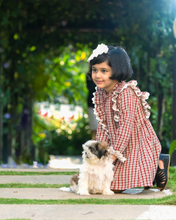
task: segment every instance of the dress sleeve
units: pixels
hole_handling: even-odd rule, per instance
[[[105,131],[102,126],[98,121],[98,126],[96,136],[96,140],[98,141],[105,142],[109,143],[108,136],[106,133],[106,129]]]
[[[92,95],[94,95],[93,99],[92,99],[95,106],[94,111],[94,113],[98,122],[98,126],[96,134],[96,140],[101,142],[105,142],[109,143],[108,134],[108,132],[106,122],[106,116],[104,111],[104,107],[105,103],[103,97],[103,90],[98,88],[96,88],[96,92]]]
[[[112,147],[115,152],[113,153],[118,152],[123,153],[129,142],[132,132],[134,124],[135,116],[137,109],[138,99],[135,94],[131,88],[127,88],[120,94],[117,101],[118,103],[118,107],[120,111],[120,115],[119,126],[116,132],[115,137],[115,143]]]

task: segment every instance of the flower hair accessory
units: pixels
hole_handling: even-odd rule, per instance
[[[93,52],[89,58],[88,58],[87,62],[90,62],[93,58],[98,56],[99,55],[104,54],[102,53],[107,53],[109,49],[108,50],[108,46],[102,43],[103,44],[98,44],[97,48],[94,50],[93,51]]]

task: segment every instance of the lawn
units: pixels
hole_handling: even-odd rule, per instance
[[[51,171],[52,172],[40,171],[41,172],[35,171],[31,172],[25,171],[26,172],[18,171],[0,171],[0,175],[26,175],[24,176],[29,175],[73,175],[77,173],[77,172],[61,171],[59,172],[58,170],[57,172]]]

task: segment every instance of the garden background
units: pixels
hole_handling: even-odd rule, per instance
[[[151,107],[151,114],[150,119],[153,126],[163,147],[162,153],[172,153],[176,146],[173,134],[174,127],[173,120],[173,58],[176,45],[173,34],[173,23],[176,13],[175,0],[126,0],[122,1],[118,0],[66,0],[62,1],[58,0],[7,0],[0,0],[0,163],[8,163],[8,158],[12,157],[18,163],[27,163],[31,164],[33,160],[46,164],[50,154],[61,155],[81,155],[82,144],[91,137],[88,125],[87,110],[87,102],[86,74],[88,70],[87,58],[98,43],[112,44],[117,43],[125,47],[130,57],[134,73],[131,79],[136,79],[142,91],[147,91],[151,94],[148,102]],[[68,122],[62,118],[57,118],[41,115],[35,103],[46,101],[56,104],[59,109],[60,97],[65,97],[68,103],[83,107],[83,115],[76,119],[72,117]]]

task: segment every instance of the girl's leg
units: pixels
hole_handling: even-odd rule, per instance
[[[159,164],[157,165],[161,168],[159,169],[164,169],[164,164],[162,160],[159,160]]]

